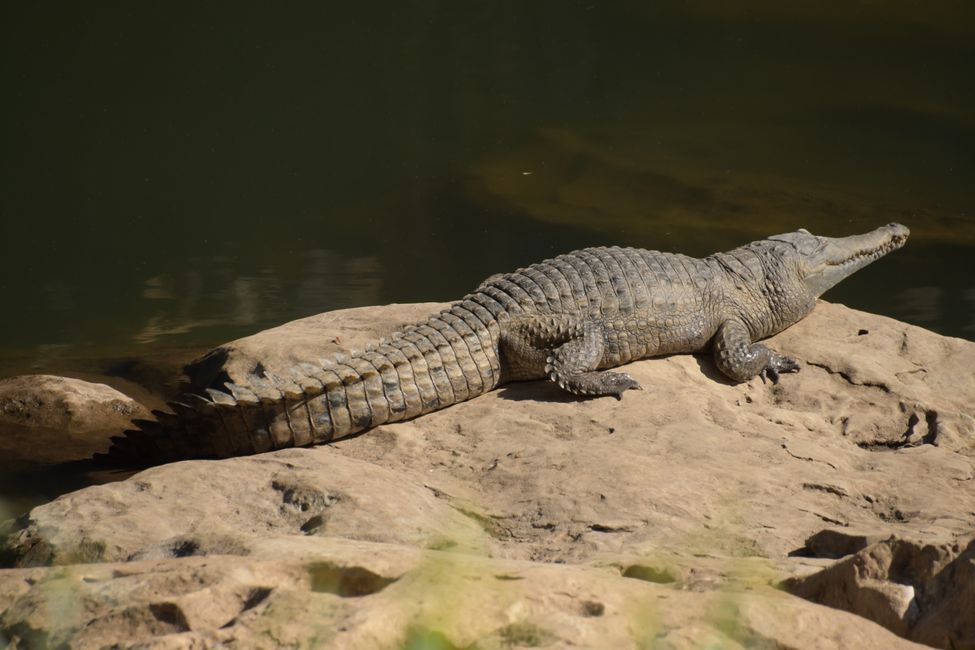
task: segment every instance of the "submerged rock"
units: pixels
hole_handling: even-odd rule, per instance
[[[59,464],[85,459],[108,448],[110,438],[131,427],[132,419],[152,417],[148,409],[128,396],[109,386],[73,378],[45,375],[27,375],[0,379],[0,495],[6,495],[17,503],[37,504],[42,492],[49,498],[63,492],[67,487],[91,482]],[[0,514],[5,504],[0,502]]]
[[[57,429],[69,435],[99,430],[111,430],[125,428],[133,418],[148,417],[148,411],[129,397],[106,385],[71,378],[47,375],[23,375],[0,380],[0,425],[12,425],[33,428]]]

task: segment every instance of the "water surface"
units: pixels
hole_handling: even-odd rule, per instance
[[[970,264],[975,245],[975,23],[970,3],[854,2],[824,7],[819,3],[744,3],[620,2],[456,3],[429,0],[411,3],[304,3],[292,6],[203,4],[181,12],[166,3],[6,4],[0,11],[3,33],[0,171],[1,267],[0,374],[118,368],[118,360],[185,354],[307,314],[354,305],[458,298],[487,276],[581,246],[613,243],[702,255],[800,226],[821,234],[845,235],[897,220],[913,229],[909,246],[841,285],[828,297],[955,336],[975,337],[975,284]]]

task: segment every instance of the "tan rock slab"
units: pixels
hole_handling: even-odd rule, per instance
[[[713,591],[690,591],[624,576],[601,568],[493,559],[455,552],[415,551],[400,546],[307,537],[278,545],[278,557],[240,558],[219,556],[8,570],[0,578],[0,636],[18,647],[105,647],[204,648],[224,645],[253,648],[491,648],[530,647],[563,648],[700,648],[702,644],[725,648],[774,646],[804,649],[841,647],[895,650],[918,647],[861,618],[804,601],[776,590],[732,585]]]
[[[128,480],[91,487],[65,495],[32,511],[29,526],[12,539],[21,565],[68,564],[201,555],[250,555],[254,540],[296,536],[324,536],[387,542],[420,548],[490,549],[491,541],[475,520],[454,508],[415,478],[342,455],[325,446],[316,449],[292,449],[270,454],[216,461],[181,462],[146,470]]]
[[[622,399],[575,399],[548,382],[518,383],[412,421],[386,425],[325,447],[287,450],[247,458],[177,463],[148,470],[116,485],[86,488],[34,509],[8,540],[6,557],[23,565],[49,561],[62,566],[0,572],[0,596],[18,601],[60,571],[138,572],[145,600],[92,592],[77,626],[60,632],[30,618],[26,605],[2,620],[4,633],[29,629],[73,639],[98,628],[107,640],[123,619],[135,621],[133,635],[159,647],[330,643],[335,647],[401,647],[409,642],[490,648],[517,645],[596,647],[636,647],[650,639],[661,647],[782,645],[788,647],[910,647],[867,619],[766,591],[784,578],[813,575],[837,561],[823,556],[861,550],[877,539],[956,540],[973,532],[975,431],[970,413],[975,344],[829,303],[820,303],[811,316],[770,342],[779,351],[799,358],[803,370],[774,385],[757,380],[735,386],[722,379],[708,356],[681,355],[641,361],[625,368],[646,387]],[[309,319],[225,346],[226,375],[287,367],[296,356],[314,359],[435,312],[438,305],[422,305],[407,319],[400,307]],[[200,623],[165,579],[188,585],[197,574],[199,590],[224,591]],[[878,578],[872,592],[890,604],[895,618],[909,615],[907,592]],[[806,543],[824,529],[846,531],[849,545]],[[242,579],[259,570],[285,578]]]

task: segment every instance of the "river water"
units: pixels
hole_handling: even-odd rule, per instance
[[[975,338],[975,82],[975,13],[968,2],[702,2],[420,2],[241,4],[205,3],[179,10],[167,3],[6,3],[0,11],[2,29],[0,191],[0,376],[29,372],[119,374],[146,358],[179,357],[305,315],[348,306],[458,298],[487,276],[585,245],[620,244],[702,255],[803,226],[818,234],[845,235],[900,220],[914,233],[907,247],[849,279],[826,297],[858,308],[885,314],[952,336]]]

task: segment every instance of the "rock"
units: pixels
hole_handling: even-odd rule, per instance
[[[894,537],[872,544],[854,555],[816,574],[784,581],[783,586],[791,593],[818,603],[857,614],[874,621],[902,636],[926,644],[944,648],[975,648],[975,535],[955,542],[936,544],[911,541]]]
[[[891,648],[912,646],[874,622],[770,589],[770,585],[819,573],[839,554],[866,551],[875,539],[952,540],[971,534],[974,429],[968,411],[975,344],[823,302],[811,316],[770,342],[781,352],[799,357],[803,370],[774,385],[755,380],[735,386],[721,380],[709,357],[682,355],[633,363],[626,368],[647,390],[616,399],[574,399],[546,381],[516,384],[415,420],[383,426],[325,447],[287,450],[245,458],[177,463],[152,469],[111,485],[86,488],[34,509],[7,538],[4,555],[14,567],[0,574],[0,636],[82,644],[144,643],[153,647],[311,645],[342,647],[505,647],[515,645],[606,647],[754,646]],[[224,346],[222,360],[197,371],[201,384],[263,369],[283,373],[292,354],[316,358],[437,310],[426,304],[405,319],[401,308],[347,311],[348,322],[321,316]],[[937,610],[912,610],[908,587],[878,570],[861,588],[878,619],[899,632],[941,644],[967,636],[957,630],[968,587],[945,576]],[[36,613],[58,597],[85,605],[53,620]]]
[[[120,434],[130,426],[133,418],[151,418],[150,411],[126,395],[106,385],[70,378],[45,375],[25,375],[0,380],[0,493],[14,499],[17,504],[35,505],[38,501],[34,492],[39,490],[51,497],[63,492],[65,487],[77,484],[78,477],[68,476],[69,472],[53,470],[55,464],[85,459],[108,448],[111,436]],[[0,502],[0,514],[4,506]]]
[[[313,362],[339,351],[362,347],[392,333],[402,324],[422,321],[450,303],[423,303],[418,304],[394,304],[382,307],[355,308],[332,311],[296,320],[220,346],[185,367],[184,372],[194,388],[222,388],[226,381],[243,384],[252,376],[262,377],[265,372],[281,376],[289,376],[296,362]]]
[[[23,566],[123,561],[134,559],[217,554],[249,555],[255,541],[281,536],[325,536],[393,543],[420,548],[453,548],[461,552],[492,548],[492,543],[475,518],[464,514],[414,478],[342,455],[327,446],[204,463],[184,462],[146,470],[129,480],[92,487],[62,497],[31,512],[30,525],[14,539]]]
[[[806,539],[805,548],[813,557],[837,559],[855,553],[880,540],[879,536],[868,533],[858,533],[854,531],[835,529],[824,529]]]
[[[879,648],[896,650],[919,647],[851,614],[822,607],[769,588],[730,586],[718,591],[690,591],[630,578],[600,568],[488,558],[466,553],[427,551],[373,542],[295,536],[259,547],[247,560],[223,555],[85,565],[54,569],[11,569],[0,580],[0,632],[18,647],[102,647],[111,646],[168,648],[247,647],[411,648],[610,647],[696,648],[700,647]]]
[[[878,450],[933,445],[961,451],[970,457],[975,451],[975,420],[971,408],[971,396],[975,394],[975,355],[973,342],[941,335],[885,317],[866,314],[821,302],[810,317],[775,337],[777,344],[802,360],[804,370],[828,374],[819,383],[830,392],[814,395],[800,382],[782,382],[776,401],[799,412],[825,413],[844,436],[864,448]]]
[[[129,397],[103,384],[93,383],[77,379],[47,375],[25,375],[0,380],[0,425],[14,425],[38,428],[56,429],[66,434],[75,434],[99,430],[122,429],[134,418],[149,416],[148,411]]]
[[[968,544],[925,588],[921,598],[925,608],[910,635],[914,640],[937,647],[975,648],[975,554],[973,544],[970,537]]]

